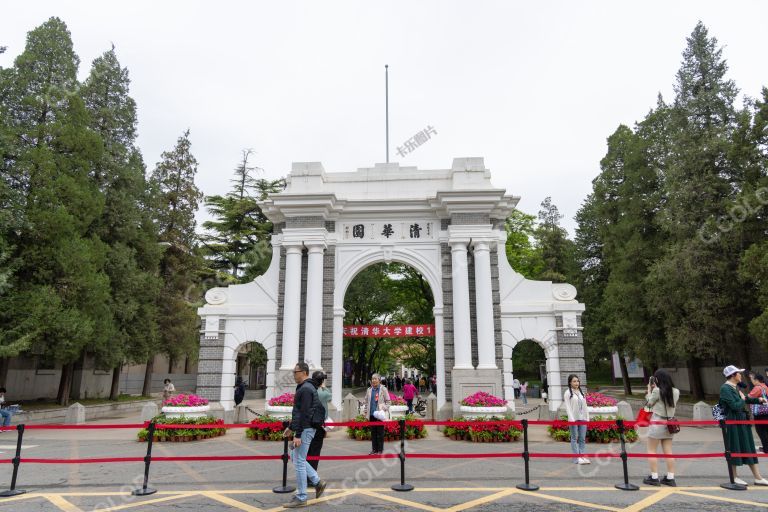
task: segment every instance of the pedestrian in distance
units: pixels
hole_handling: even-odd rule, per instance
[[[647,387],[646,400],[647,407],[651,408],[652,413],[651,422],[674,420],[676,405],[679,399],[680,393],[674,385],[670,375],[665,370],[657,370],[649,380]],[[673,435],[666,424],[651,424],[648,431],[647,442],[647,453],[655,455],[660,442],[664,454],[672,455],[672,447]],[[642,481],[647,485],[659,486],[662,484],[676,488],[675,475],[675,458],[666,458],[667,475],[659,480],[658,467],[658,458],[648,458],[651,474]]]
[[[2,427],[9,427],[11,423],[12,414],[11,410],[5,407],[5,401],[6,387],[0,387],[0,417],[2,417]]]
[[[163,400],[166,401],[174,395],[176,391],[174,386],[172,382],[169,378],[164,379]]]
[[[380,382],[380,375],[375,373],[371,377],[370,386],[366,392],[364,414],[372,422],[381,422],[382,418],[386,418],[391,402],[387,388]],[[384,434],[384,425],[379,426],[371,426],[371,433],[372,449],[369,455],[374,455],[383,453]]]
[[[521,384],[519,380],[515,378],[512,383],[514,394],[515,399],[518,399],[520,396],[520,388]]]
[[[768,385],[766,385],[765,378],[757,373],[754,377],[755,386],[749,394],[749,397],[756,398],[762,397],[768,399]],[[768,424],[756,424],[755,429],[762,444],[758,449],[764,453],[768,444]],[[764,421],[768,420],[768,412],[765,411],[768,407],[762,404],[752,405],[754,419],[760,421]]]
[[[315,470],[306,459],[310,446],[318,428],[323,426],[324,412],[319,400],[317,390],[310,380],[308,363],[298,362],[294,368],[294,379],[297,383],[290,425],[282,434],[286,437],[293,438],[291,458],[295,468],[297,484],[297,491],[290,502],[284,505],[285,508],[298,508],[307,506],[307,478],[315,486],[315,498],[320,498],[324,492],[327,484],[319,476]]]
[[[419,394],[416,388],[409,379],[406,379],[405,384],[403,387],[403,398],[406,402],[408,407],[408,413],[413,415],[414,411],[413,404],[414,398]]]
[[[246,390],[246,386],[241,376],[237,376],[236,379],[234,389],[234,398],[235,406],[239,405],[244,399],[245,394]]]
[[[528,402],[527,399],[528,381],[524,381],[521,385],[520,390],[520,396],[524,405],[527,405]]]
[[[331,399],[331,393],[325,385],[327,375],[323,372],[319,370],[313,372],[310,381],[317,391],[318,399],[323,410],[323,415],[324,421],[328,416],[328,404]],[[307,456],[312,457],[320,456],[326,434],[325,426],[320,426],[316,431],[315,435],[310,445]],[[317,471],[320,460],[308,460],[309,464]],[[308,485],[312,485],[308,479]]]
[[[731,365],[724,367],[723,373],[726,379],[720,390],[719,404],[723,411],[726,420],[742,421],[747,420],[746,404],[753,404],[766,403],[766,399],[762,397],[756,398],[745,396],[738,386],[743,380],[742,374],[743,370]],[[743,454],[756,453],[753,436],[750,425],[744,424],[736,424],[726,426],[726,434],[728,439],[730,452]],[[731,457],[731,463],[733,468],[734,482],[741,485],[748,485],[745,481],[737,477],[737,468],[745,464],[749,466],[754,478],[754,484],[760,486],[768,486],[768,481],[762,477],[759,471],[757,457]]]
[[[580,387],[580,380],[577,375],[572,374],[568,376],[568,388],[564,393],[564,401],[569,422],[589,422],[589,414],[587,406],[586,398]],[[585,448],[587,424],[582,424],[578,425],[569,425],[571,452],[578,456],[573,459],[575,464],[590,464],[589,458],[580,456],[585,453]]]

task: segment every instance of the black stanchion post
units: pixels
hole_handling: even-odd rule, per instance
[[[13,468],[10,489],[5,491],[0,492],[0,497],[11,497],[26,493],[26,490],[16,489],[17,476],[20,463],[20,458],[22,445],[23,435],[25,428],[25,424],[20,424],[16,426],[17,434],[17,444],[14,458],[12,460]]]
[[[404,418],[399,420],[400,434],[400,452],[399,454],[401,479],[400,484],[391,485],[392,490],[404,492],[413,490],[415,486],[405,483],[405,448],[406,426],[406,421]]]
[[[639,490],[639,486],[629,483],[627,459],[626,444],[624,433],[625,429],[624,422],[622,419],[617,419],[616,424],[618,429],[620,440],[622,465],[623,469],[624,482],[615,485],[615,488],[627,491],[634,491]]]
[[[138,496],[142,496],[154,494],[158,491],[153,488],[149,488],[148,485],[149,473],[151,461],[151,456],[154,434],[156,426],[154,420],[148,424],[147,451],[144,459],[145,465],[144,476],[142,488],[133,490],[131,495]]]
[[[727,432],[727,427],[724,419],[722,419],[718,421],[722,432],[724,447],[725,458],[727,463],[729,476],[729,482],[720,485],[721,487],[729,490],[740,491],[747,490],[747,486],[735,483],[735,478],[734,471],[731,459],[731,454]]]
[[[283,464],[282,473],[282,485],[273,488],[273,493],[290,493],[294,491],[295,487],[287,485],[287,472],[289,456],[288,448],[289,440],[286,436],[283,442],[283,449],[282,460]],[[288,421],[283,421],[283,428],[284,432],[288,427],[289,423]]]
[[[522,455],[524,462],[524,468],[525,482],[516,486],[519,489],[529,491],[535,491],[539,490],[539,486],[530,483],[529,462],[530,456],[529,456],[528,433],[528,419],[522,419],[521,421],[523,428],[523,435],[524,449]]]

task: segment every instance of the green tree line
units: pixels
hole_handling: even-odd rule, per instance
[[[129,92],[129,71],[120,65],[114,46],[92,61],[88,76],[81,83],[77,78],[80,62],[65,23],[54,17],[28,33],[25,48],[10,68],[0,69],[0,312],[0,383],[6,380],[9,357],[34,356],[47,363],[63,365],[57,401],[68,403],[75,365],[89,358],[98,368],[114,370],[111,397],[117,399],[120,369],[123,364],[147,363],[143,394],[149,394],[155,354],[166,354],[172,363],[183,358],[195,361],[198,344],[198,321],[196,310],[206,289],[214,285],[251,279],[268,265],[270,254],[265,250],[272,228],[254,201],[282,187],[282,180],[257,179],[246,153],[236,171],[233,193],[205,198],[194,182],[198,164],[192,153],[189,129],[184,131],[149,173],[137,145],[137,107]],[[195,213],[204,199],[214,216],[204,237],[196,233]]]

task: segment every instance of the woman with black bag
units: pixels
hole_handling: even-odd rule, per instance
[[[665,370],[657,370],[649,380],[646,397],[647,405],[652,411],[651,422],[662,421],[675,421],[675,410],[680,394],[679,390],[675,388],[670,375]],[[647,453],[656,454],[659,443],[661,443],[663,452],[668,455],[672,454],[672,445],[673,435],[679,431],[679,425],[657,424],[651,423],[647,438]],[[676,487],[675,476],[675,458],[666,458],[667,475],[659,480],[658,469],[658,458],[648,458],[651,474],[642,481],[646,484],[655,486],[664,485]]]
[[[748,396],[752,398],[763,398],[768,400],[768,387],[763,376],[759,374],[752,374],[752,379],[754,386]],[[768,404],[755,404],[751,406],[754,418],[754,420],[763,421],[768,420]],[[768,424],[756,424],[755,429],[762,443],[760,450],[764,453],[768,446]]]

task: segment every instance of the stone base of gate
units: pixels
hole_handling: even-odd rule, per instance
[[[499,369],[458,369],[454,368],[451,372],[452,398],[452,414],[454,418],[460,416],[460,401],[464,398],[478,391],[483,391],[502,398],[504,397],[504,392],[502,384],[502,371]]]
[[[294,377],[293,368],[289,370],[283,370],[277,369],[275,372],[275,380],[274,397],[279,396],[285,393],[295,393],[296,385]]]

